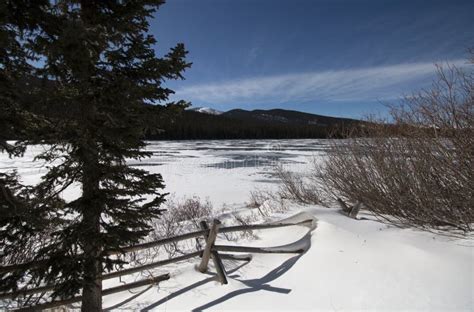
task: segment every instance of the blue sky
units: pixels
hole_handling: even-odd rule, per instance
[[[428,86],[433,77],[434,62],[451,62],[461,65],[465,62],[467,48],[474,45],[474,1],[448,0],[443,1],[365,0],[169,0],[160,8],[151,24],[151,31],[158,40],[157,51],[160,56],[178,42],[183,42],[189,51],[188,59],[194,64],[185,74],[186,80],[167,84],[177,92],[174,98],[192,101],[193,106],[206,106],[225,111],[233,108],[256,109],[283,108],[336,116],[358,117],[385,112],[384,103],[393,103],[402,95]]]

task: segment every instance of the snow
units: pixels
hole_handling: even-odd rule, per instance
[[[205,107],[192,107],[188,109],[194,111],[196,111],[202,113],[204,113],[214,115],[218,115],[222,114],[222,112],[214,109],[213,108]]]
[[[211,261],[209,273],[203,274],[194,270],[200,259],[196,259],[158,268],[149,273],[156,275],[169,272],[172,278],[155,286],[142,288],[104,297],[104,307],[114,307],[114,311],[195,311],[208,310],[231,311],[261,311],[266,310],[293,311],[297,310],[330,311],[380,310],[385,311],[474,311],[474,240],[454,238],[412,229],[403,229],[382,224],[366,213],[363,220],[355,220],[342,215],[337,210],[319,206],[301,206],[293,204],[287,212],[276,213],[269,221],[276,221],[288,218],[316,217],[318,227],[293,226],[255,231],[258,239],[246,238],[231,243],[219,236],[216,244],[261,247],[281,246],[297,242],[304,243],[308,251],[302,254],[255,254],[250,262],[223,260],[228,273],[229,285],[218,284]],[[308,169],[310,159],[324,157],[326,145],[325,140],[275,140],[255,141],[235,140],[222,141],[150,142],[148,149],[154,152],[153,157],[142,163],[130,163],[163,175],[167,191],[179,196],[197,196],[210,199],[216,211],[234,211],[246,213],[250,210],[246,206],[250,191],[261,189],[274,190],[279,186],[271,170],[276,163],[281,163],[295,171],[303,172]],[[34,183],[44,171],[41,164],[32,162],[32,155],[42,147],[31,147],[24,159],[10,159],[0,155],[0,169],[17,168],[26,183]],[[105,288],[144,277],[130,276],[104,282]],[[65,197],[72,198],[78,194],[77,188],[68,191]]]
[[[458,311],[473,311],[473,264],[472,243],[407,229],[392,228],[375,221],[359,221],[347,218],[334,211],[321,207],[306,208],[307,212],[318,216],[318,226],[311,236],[311,248],[302,255],[256,254],[248,264],[224,262],[229,271],[229,285],[221,285],[216,282],[214,274],[205,275],[195,272],[194,267],[198,260],[180,266],[173,272],[172,279],[149,290],[136,299],[136,303],[129,303],[122,309],[151,309],[171,311],[230,310],[243,311],[277,310],[281,311],[310,310],[348,311],[361,310],[375,310]],[[259,241],[245,243],[251,245],[266,246],[299,239],[305,229],[284,228],[259,231]],[[126,294],[119,297],[105,299],[106,304],[122,300],[131,294]]]

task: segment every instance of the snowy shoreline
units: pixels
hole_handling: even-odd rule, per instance
[[[456,239],[412,229],[402,229],[386,225],[374,220],[353,220],[342,215],[335,209],[318,206],[300,206],[293,203],[288,211],[270,216],[275,221],[302,211],[315,216],[319,222],[311,237],[311,248],[302,255],[255,255],[248,264],[226,261],[229,284],[222,286],[215,279],[213,267],[207,275],[196,272],[194,268],[199,260],[195,259],[153,270],[154,275],[170,271],[171,279],[149,289],[145,287],[104,297],[104,308],[114,306],[146,289],[143,293],[113,310],[132,311],[164,310],[173,311],[228,310],[243,311],[279,310],[283,311],[304,310],[328,311],[361,310],[472,311],[474,283],[474,242],[469,239]],[[166,186],[165,192],[171,192],[175,197],[196,196],[209,199],[215,210],[246,211],[250,192],[256,189],[276,190],[278,183],[272,172],[275,164],[281,164],[294,171],[303,172],[309,168],[309,161],[314,157],[324,157],[326,140],[244,140],[214,141],[151,141],[146,148],[154,153],[152,157],[134,165],[163,175]],[[240,239],[239,245],[271,247],[294,242],[307,232],[303,227],[292,226],[287,228],[255,231],[257,239]],[[0,170],[17,169],[25,183],[36,183],[43,171],[42,164],[33,162],[33,157],[42,147],[36,146],[29,149],[24,158],[10,158],[0,155]],[[64,194],[65,199],[75,198],[79,191],[76,185]],[[121,284],[119,278],[104,282],[104,288]],[[134,275],[121,280],[133,281]]]

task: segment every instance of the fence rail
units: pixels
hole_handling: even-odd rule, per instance
[[[106,289],[102,291],[102,296],[105,296],[127,290],[144,286],[149,285],[157,284],[162,281],[170,279],[170,275],[167,273],[158,276],[146,279],[141,280],[123,285],[118,286]],[[82,301],[82,296],[76,296],[71,298],[63,300],[58,300],[54,301],[23,308],[17,309],[17,311],[36,311],[40,310],[53,308],[70,304]]]
[[[210,229],[206,222],[201,222],[201,230],[159,240],[125,247],[118,250],[106,250],[104,255],[115,255],[147,249],[198,237],[203,237],[207,243],[203,250],[199,250],[173,258],[158,261],[109,273],[103,275],[102,280],[128,275],[197,257],[202,257],[198,270],[202,272],[207,271],[208,263],[211,258],[214,262],[220,282],[226,285],[227,281],[226,272],[221,259],[228,259],[244,261],[251,261],[252,255],[246,255],[220,254],[220,252],[255,253],[302,253],[307,249],[297,242],[288,245],[272,247],[254,247],[238,246],[216,245],[215,241],[218,233],[223,233],[278,228],[290,226],[302,225],[311,227],[310,231],[315,228],[315,218],[311,216],[302,219],[293,217],[276,222],[259,224],[220,227],[220,220],[214,220]],[[139,281],[104,290],[101,294],[106,295],[125,290],[157,283],[169,279],[169,274],[164,274],[153,278]],[[6,293],[0,293],[0,300],[17,298],[17,297],[49,292],[54,290],[55,285],[46,285],[34,288],[28,288]],[[39,267],[47,265],[47,259],[43,260],[5,266],[1,266],[0,270],[2,274]],[[55,301],[20,309],[20,311],[30,311],[55,307],[81,301],[82,297],[78,296],[65,300]]]

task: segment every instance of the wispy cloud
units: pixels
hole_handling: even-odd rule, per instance
[[[216,104],[223,105],[239,103],[260,104],[270,103],[275,104],[294,102],[327,101],[346,101],[379,100],[394,98],[418,88],[421,84],[429,82],[435,71],[433,63],[413,63],[374,67],[302,73],[250,78],[225,82],[195,85],[176,90],[176,97],[200,103]],[[462,65],[464,60],[453,60],[448,63]]]

